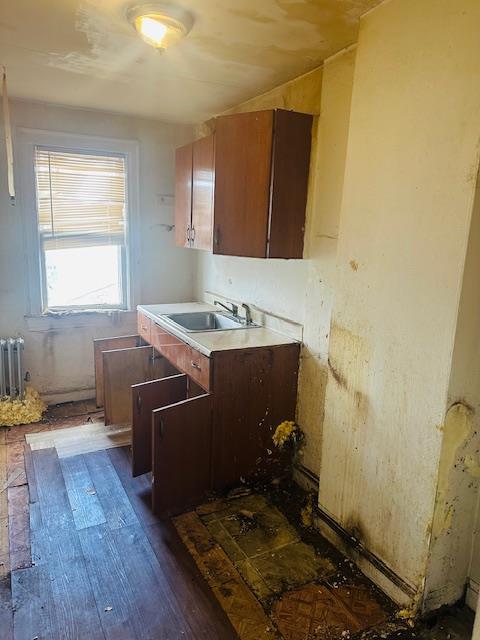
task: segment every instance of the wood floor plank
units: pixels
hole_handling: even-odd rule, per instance
[[[38,500],[40,507],[42,518],[43,526],[55,529],[68,529],[74,527],[74,522],[66,488],[58,457],[55,449],[45,449],[33,452],[33,464],[37,480],[37,484]]]
[[[11,586],[11,577],[9,573],[0,578],[0,627],[2,640],[13,640],[13,612]]]
[[[100,617],[107,639],[142,639],[146,638],[168,640],[187,638],[194,640],[197,636],[177,610],[177,603],[165,582],[162,571],[140,525],[134,525],[113,530],[104,525],[83,530],[79,534],[98,606],[100,611],[107,609]]]
[[[8,508],[7,489],[8,485],[7,478],[7,445],[5,444],[6,428],[0,428],[0,579],[9,575],[10,567],[9,549],[8,528]]]
[[[159,518],[152,513],[151,506],[151,485],[150,474],[146,474],[132,479],[130,452],[126,448],[109,449],[107,453],[123,485],[135,512],[140,521],[144,525],[159,523]]]
[[[125,572],[124,562],[110,533],[108,526],[104,525],[82,531],[79,535],[87,568],[96,601],[103,630],[107,640],[135,640],[138,636],[135,629],[134,620],[140,618],[140,612],[132,598],[128,577]]]
[[[12,572],[12,594],[14,613],[14,620],[13,624],[15,640],[31,640],[35,638],[55,638],[58,631],[58,624],[55,605],[51,588],[50,577],[46,566],[36,566]]]
[[[60,460],[54,449],[33,451],[31,468],[37,484],[37,501],[30,503],[32,550],[35,567],[13,571],[13,598],[16,611],[14,617],[15,640],[31,640],[35,637],[68,640],[210,640],[232,640],[236,637],[224,613],[209,590],[169,522],[163,522],[150,512],[150,477],[131,478],[130,456],[126,448],[86,454],[80,457]],[[76,521],[70,498],[75,505],[75,495],[86,483],[96,488],[96,494],[105,522],[95,525],[88,508]]]
[[[55,606],[56,630],[50,637],[65,640],[97,640],[104,639],[96,604],[67,494],[59,459],[54,450],[42,450],[33,452],[33,460],[38,486],[38,494],[43,526],[32,532],[32,554],[35,565],[46,569]],[[46,577],[45,572],[40,572],[39,580],[45,583]]]
[[[103,510],[109,528],[113,529],[136,524],[140,524],[123,486],[116,472],[106,451],[100,451],[84,455],[84,460],[92,481],[97,489],[97,495]]]
[[[25,568],[31,565],[30,533],[29,514],[29,497],[27,485],[8,487],[8,497],[9,519],[8,525],[9,537],[10,562],[11,570]]]
[[[84,458],[81,455],[68,458],[64,458],[60,460],[60,464],[76,528],[79,530],[107,522],[97,494],[97,490],[87,468]]]
[[[108,450],[107,454],[111,460],[124,486],[125,490],[150,542],[172,591],[176,594],[183,615],[194,624],[197,637],[207,640],[235,640],[237,636],[228,619],[169,520],[165,521],[152,514],[150,506],[150,497],[151,487],[148,474],[134,478],[131,474],[131,454],[127,448]]]
[[[47,573],[41,575],[42,584],[50,583],[56,614],[56,635],[46,636],[54,638],[58,637],[67,640],[96,640],[104,637],[103,632],[99,632],[101,626],[96,603],[87,571],[76,529],[72,527],[68,529],[53,530],[48,527],[32,533],[32,546],[35,568],[42,567],[46,569]]]
[[[38,497],[36,477],[34,468],[33,463],[31,445],[25,444],[24,450],[24,454],[26,475],[29,493],[29,499],[30,503],[38,502]]]
[[[183,615],[195,625],[196,637],[206,640],[237,640],[238,637],[221,606],[204,579],[195,563],[183,544],[170,521],[147,526],[145,532],[153,549],[156,554],[166,578],[172,590],[177,596]]]

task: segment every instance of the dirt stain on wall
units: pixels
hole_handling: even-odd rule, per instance
[[[366,422],[369,411],[369,400],[365,389],[369,362],[369,352],[364,339],[333,322],[331,329],[330,348],[328,363],[330,375],[341,390],[348,395],[343,409],[350,423],[354,430]]]

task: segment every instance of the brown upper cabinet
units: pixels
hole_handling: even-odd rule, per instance
[[[176,209],[177,244],[213,250],[214,254],[264,258],[302,258],[313,116],[285,110],[268,110],[258,112],[235,114],[217,118],[215,137],[210,136],[177,150]],[[185,157],[189,148],[191,156],[190,181],[185,170]],[[184,220],[191,221],[190,229]]]
[[[175,230],[176,244],[183,247],[212,250],[213,214],[214,169],[214,136],[212,135],[177,149],[176,154],[175,222]]]

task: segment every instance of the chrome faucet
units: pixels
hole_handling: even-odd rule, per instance
[[[220,306],[222,307],[229,312],[235,317],[238,317],[238,306],[233,303],[227,303],[231,305],[231,307],[230,307],[223,303],[217,300],[214,300],[214,305]]]
[[[252,324],[252,319],[250,307],[246,303],[242,303],[242,305],[241,305],[245,310],[245,322],[247,326],[251,324]]]

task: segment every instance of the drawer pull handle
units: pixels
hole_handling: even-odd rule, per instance
[[[201,366],[195,362],[192,361],[191,364],[192,367],[197,370],[201,371]]]

